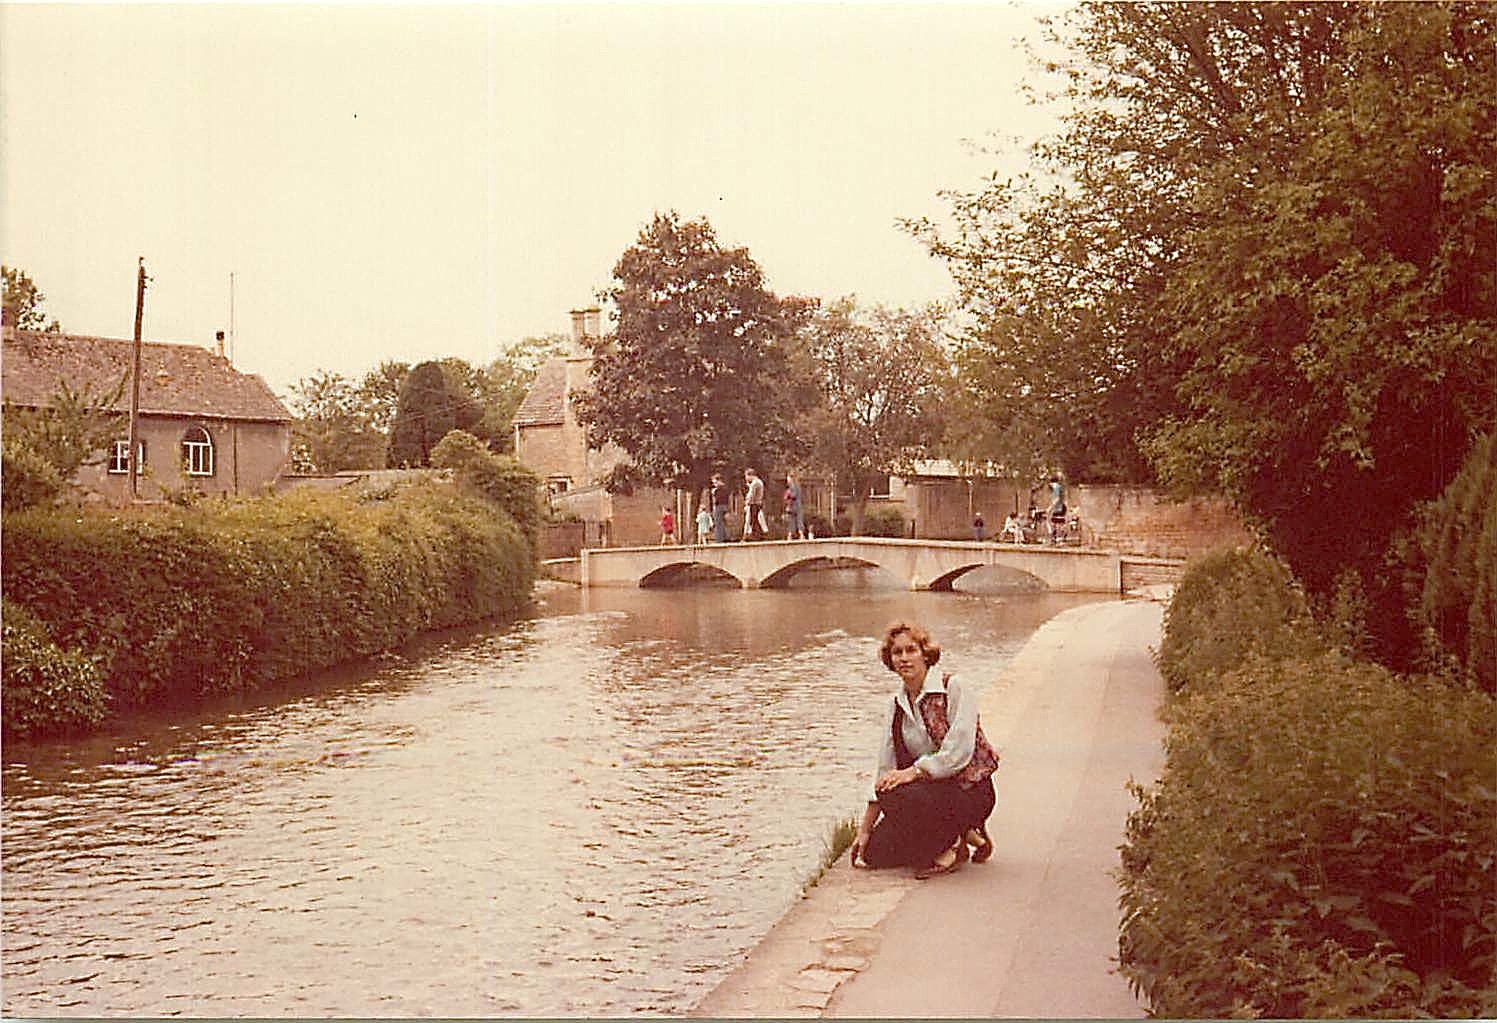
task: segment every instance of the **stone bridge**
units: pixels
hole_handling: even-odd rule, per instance
[[[950,590],[955,579],[978,568],[996,566],[1025,573],[1057,592],[1120,592],[1123,588],[1124,556],[1116,552],[1061,546],[1026,545],[948,540],[915,540],[856,537],[695,545],[586,549],[581,552],[578,581],[583,587],[673,585],[702,565],[735,578],[744,589],[784,586],[798,571],[850,561],[883,569],[915,590]]]

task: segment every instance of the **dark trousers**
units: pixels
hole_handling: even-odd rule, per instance
[[[995,792],[991,778],[965,790],[955,778],[906,784],[879,795],[879,804],[883,815],[871,833],[864,859],[870,867],[927,866],[939,853],[953,845],[957,837],[968,828],[982,826],[995,805]]]
[[[715,541],[721,543],[727,542],[729,538],[726,522],[728,507],[724,505],[714,505],[712,510],[713,524],[713,536]]]

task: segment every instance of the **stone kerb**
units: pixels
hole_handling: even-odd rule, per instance
[[[694,565],[709,566],[736,578],[745,589],[781,585],[805,563],[847,559],[880,567],[913,589],[949,589],[954,579],[977,567],[1000,566],[1028,573],[1056,592],[1120,592],[1122,559],[1116,552],[1071,548],[1029,547],[1005,544],[875,538],[827,538],[807,541],[768,541],[722,544],[592,549],[582,551],[580,579],[582,586],[637,586],[655,572]]]

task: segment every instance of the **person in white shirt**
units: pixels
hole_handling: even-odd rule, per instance
[[[756,470],[750,468],[745,470],[745,481],[747,488],[745,500],[745,521],[742,540],[762,540],[767,538],[767,533],[763,510],[765,491],[763,480],[759,476]]]
[[[898,621],[887,628],[880,649],[880,659],[903,683],[893,696],[883,732],[870,797],[851,851],[851,863],[871,867],[914,866],[920,879],[954,871],[970,858],[983,863],[994,850],[984,825],[996,802],[991,777],[999,758],[981,732],[976,693],[951,676],[931,673],[941,656],[940,646],[918,625]]]

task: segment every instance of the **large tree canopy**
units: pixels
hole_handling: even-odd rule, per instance
[[[1135,439],[1161,480],[1181,490],[1216,488],[1233,497],[1314,591],[1328,592],[1338,571],[1350,565],[1369,579],[1412,505],[1439,492],[1497,409],[1497,66],[1492,6],[1483,4],[1103,4],[1078,7],[1066,35],[1079,60],[1061,71],[1072,112],[1065,132],[1034,153],[1045,176],[951,196],[956,227],[913,225],[957,276],[974,317],[966,358],[991,364],[998,394],[1024,399],[1053,435],[1084,451],[1073,427],[1089,423],[1113,454]]]
[[[816,311],[799,333],[800,351],[793,373],[810,377],[815,403],[793,418],[812,466],[834,475],[842,490],[854,496],[850,509],[854,534],[860,531],[865,500],[876,477],[906,469],[942,437],[942,414],[952,384],[947,356],[941,346],[941,314],[937,308],[914,312],[883,308],[859,309],[854,298],[848,296]]]
[[[788,411],[775,383],[786,340],[806,305],[778,298],[764,287],[761,270],[744,248],[723,248],[707,220],[684,221],[674,212],[657,215],[614,266],[614,284],[605,294],[616,307],[617,329],[612,335],[593,341],[592,390],[578,397],[576,405],[592,446],[618,445],[629,459],[617,469],[611,484],[616,487],[634,482],[678,486],[698,494],[716,467],[761,466],[784,442],[781,425]]]

